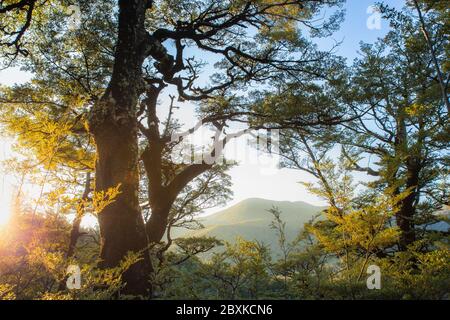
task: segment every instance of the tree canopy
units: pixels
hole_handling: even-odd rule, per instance
[[[40,194],[33,204],[23,197],[10,227],[12,237],[0,240],[0,256],[8,257],[0,268],[0,297],[27,299],[159,297],[228,298],[349,298],[378,297],[375,293],[364,294],[363,276],[371,262],[388,269],[392,284],[379,297],[409,298],[443,298],[448,292],[437,282],[448,279],[448,231],[432,228],[449,217],[439,214],[448,204],[448,85],[450,77],[447,59],[449,49],[447,7],[442,1],[408,1],[403,11],[381,4],[378,9],[390,25],[390,32],[373,43],[361,43],[359,56],[351,63],[336,54],[336,45],[322,51],[315,39],[329,40],[343,20],[342,0],[242,0],[224,1],[120,0],[72,1],[7,0],[0,2],[0,48],[2,65],[19,67],[32,74],[32,81],[0,89],[0,120],[2,132],[14,140],[15,157],[5,162],[4,167],[18,175],[23,183],[38,185]],[[286,239],[281,212],[276,208],[267,208],[275,218],[270,227],[277,235],[283,256],[273,262],[268,246],[241,237],[234,243],[225,243],[215,238],[173,238],[175,228],[203,228],[197,217],[204,210],[224,204],[232,198],[232,185],[228,170],[237,163],[224,160],[224,146],[251,130],[281,130],[279,154],[282,166],[307,172],[316,183],[304,183],[310,192],[326,201],[328,207],[321,216],[304,226],[295,240]],[[72,262],[78,262],[90,279],[79,293],[66,290],[64,270]],[[189,139],[203,129],[212,137],[200,146],[188,145],[190,161],[180,162],[175,159]],[[85,230],[79,225],[88,212],[97,218],[100,230]],[[191,108],[198,124],[191,127],[181,114]],[[205,260],[201,257],[221,245],[223,249]],[[355,182],[355,173],[366,175],[363,183]],[[59,215],[73,215],[71,225]],[[21,270],[10,271],[21,260]],[[28,280],[14,282],[17,275]],[[189,288],[174,284],[176,279]]]

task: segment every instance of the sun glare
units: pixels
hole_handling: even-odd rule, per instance
[[[13,194],[14,193],[12,184],[9,176],[6,170],[2,165],[3,161],[9,158],[12,154],[11,145],[12,144],[11,140],[3,137],[1,137],[0,140],[0,226],[3,226],[7,224],[10,218],[12,212]]]
[[[3,167],[3,161],[11,157],[12,153],[12,149],[11,147],[12,143],[11,139],[0,137],[0,227],[5,226],[8,222],[11,216],[13,208],[13,198],[14,190],[13,183],[11,177],[6,168]]]
[[[0,191],[0,226],[7,224],[11,215],[12,209],[12,188],[5,182],[1,184]]]

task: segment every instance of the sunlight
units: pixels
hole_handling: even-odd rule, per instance
[[[0,140],[0,202],[0,226],[3,226],[7,224],[11,216],[14,190],[10,175],[8,174],[7,169],[3,167],[3,161],[7,159],[11,156],[12,152],[11,147],[12,143],[11,140],[3,137],[1,137]]]
[[[1,186],[0,191],[0,226],[3,226],[7,224],[10,218],[12,211],[12,197],[13,191],[11,187],[8,183],[4,181]]]

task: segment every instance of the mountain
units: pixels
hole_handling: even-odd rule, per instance
[[[270,228],[270,224],[273,219],[273,215],[268,210],[276,206],[281,212],[281,218],[286,224],[286,236],[289,241],[293,240],[298,234],[303,227],[304,223],[308,222],[313,217],[321,212],[325,207],[314,206],[305,202],[274,201],[265,199],[251,198],[242,201],[228,208],[198,220],[206,227],[198,230],[175,230],[173,237],[189,237],[214,236],[219,239],[231,242],[235,241],[236,237],[241,237],[248,240],[254,240],[262,242],[270,246],[275,252],[278,252],[276,231]]]

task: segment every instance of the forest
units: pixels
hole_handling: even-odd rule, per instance
[[[0,300],[198,300],[264,299],[269,300],[446,300],[450,298],[449,195],[449,159],[450,7],[447,0],[396,0],[373,3],[372,17],[361,11],[368,28],[383,24],[384,33],[372,41],[361,41],[358,46],[345,47],[352,55],[342,54],[343,43],[333,36],[345,23],[357,20],[345,12],[360,0],[0,0],[0,143],[10,149],[0,160],[0,175],[14,181],[0,204]],[[309,195],[294,204],[249,199],[218,214],[208,215],[230,204],[241,180],[256,188],[259,180],[233,173],[241,164],[226,151],[246,135],[247,139],[236,151],[279,159],[271,180],[281,194],[302,189]],[[303,174],[295,186],[274,182],[281,169]],[[22,81],[6,82],[11,75],[24,75]],[[355,27],[347,33],[370,33]],[[321,206],[306,204],[317,198]]]

